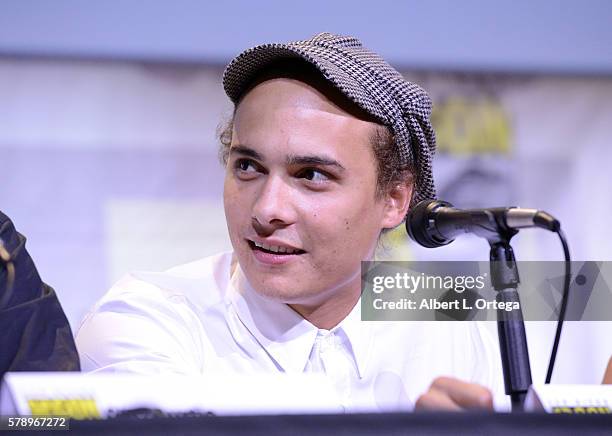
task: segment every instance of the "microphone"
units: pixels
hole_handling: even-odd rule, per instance
[[[513,234],[519,229],[533,227],[543,228],[557,233],[561,227],[559,221],[549,214],[541,210],[512,207],[507,207],[476,209],[458,209],[448,202],[437,200],[423,200],[409,211],[406,221],[406,228],[411,238],[422,246],[429,248],[435,248],[449,244],[458,236],[464,233],[471,233],[485,238],[490,241],[499,237],[500,232],[507,232]]]

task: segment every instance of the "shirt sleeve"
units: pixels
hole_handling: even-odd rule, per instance
[[[77,334],[76,340],[83,371],[125,372],[143,374],[173,373],[178,374],[200,374],[202,367],[202,347],[195,333],[199,331],[198,322],[187,304],[180,297],[169,295],[153,285],[132,279],[120,282],[84,319]]]

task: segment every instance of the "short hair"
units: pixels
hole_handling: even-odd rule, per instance
[[[221,124],[218,129],[218,135],[221,145],[219,151],[219,157],[222,164],[226,166],[230,150],[235,113],[242,99],[249,91],[262,82],[276,78],[288,78],[301,81],[317,89],[344,110],[357,118],[377,124],[369,139],[376,162],[377,177],[376,182],[376,198],[382,198],[392,188],[398,184],[405,183],[413,183],[414,168],[409,165],[403,164],[391,128],[383,124],[351,100],[326,79],[319,70],[309,63],[300,58],[276,60],[259,72],[242,94],[235,105],[230,119]]]

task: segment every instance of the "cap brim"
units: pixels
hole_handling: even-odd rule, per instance
[[[368,98],[368,92],[352,77],[332,62],[321,55],[315,56],[304,49],[284,44],[269,44],[255,47],[244,52],[235,58],[226,68],[223,77],[223,85],[226,93],[233,103],[238,103],[244,92],[256,77],[259,72],[267,66],[278,60],[295,58],[303,60],[314,66],[323,76],[346,96],[357,105],[370,113],[367,106],[374,107],[378,104],[373,100],[364,104],[363,100]],[[379,119],[380,123],[386,123],[385,119]],[[354,96],[359,95],[359,100]]]

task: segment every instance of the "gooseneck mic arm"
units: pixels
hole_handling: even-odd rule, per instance
[[[406,220],[406,229],[413,240],[428,248],[434,248],[449,244],[460,234],[471,233],[482,237],[488,240],[496,241],[500,232],[508,232],[530,227],[537,227],[556,232],[560,229],[560,222],[546,212],[535,209],[529,209],[513,207],[505,208],[471,209],[457,209],[447,202],[436,200],[424,200],[411,209]]]

